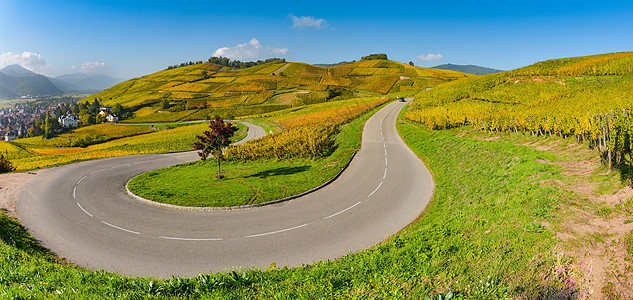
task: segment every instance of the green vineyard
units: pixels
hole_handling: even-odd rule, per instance
[[[630,133],[633,128],[630,115],[633,107],[633,52],[619,53],[545,61],[528,67],[502,73],[464,79],[444,84],[435,89],[419,92],[411,108],[405,115],[408,119],[424,124],[433,129],[442,129],[463,126],[469,126],[476,130],[500,132],[522,132],[534,135],[560,136],[566,138],[573,138],[578,142],[587,141],[602,152],[609,165],[622,163],[625,154],[630,154],[631,142]]]

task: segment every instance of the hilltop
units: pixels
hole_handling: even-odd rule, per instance
[[[470,76],[460,72],[416,67],[390,60],[366,60],[345,63],[331,67],[320,67],[298,62],[275,61],[243,69],[234,69],[211,63],[201,63],[164,70],[151,74],[126,81],[84,99],[90,103],[97,99],[101,104],[112,106],[118,103],[137,112],[134,121],[176,121],[194,119],[202,119],[216,114],[226,117],[235,117],[263,113],[288,108],[292,106],[310,104],[351,97],[355,95],[383,95],[388,93],[409,92],[435,86],[441,83]],[[161,108],[163,103],[169,104]]]

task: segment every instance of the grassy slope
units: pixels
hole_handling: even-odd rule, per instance
[[[551,154],[503,141],[486,141],[456,136],[457,131],[429,131],[423,127],[409,122],[399,122],[398,126],[403,138],[431,169],[437,186],[435,195],[423,217],[394,237],[371,249],[336,260],[293,269],[276,269],[203,275],[190,279],[153,280],[148,278],[126,278],[106,272],[90,272],[59,265],[39,251],[24,252],[32,247],[15,246],[5,236],[0,244],[0,279],[4,296],[43,297],[60,293],[68,297],[97,298],[129,298],[162,297],[282,299],[347,298],[416,298],[452,291],[463,297],[477,299],[497,299],[522,295],[530,298],[551,296],[567,289],[563,282],[569,278],[555,274],[554,270],[567,262],[554,254],[554,241],[551,234],[539,224],[544,220],[558,219],[557,204],[570,195],[555,187],[529,184],[534,180],[561,177],[561,170],[558,166],[536,162],[543,159],[556,161]],[[25,236],[25,230],[11,231],[12,236]],[[4,224],[16,222],[1,216]]]

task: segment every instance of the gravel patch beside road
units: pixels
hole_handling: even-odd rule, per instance
[[[0,174],[0,210],[5,211],[9,216],[14,217],[18,217],[16,210],[16,203],[17,197],[19,193],[23,186],[27,183],[39,173],[43,170],[38,170],[36,171],[27,172],[19,173],[10,173]]]

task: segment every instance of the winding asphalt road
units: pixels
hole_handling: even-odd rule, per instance
[[[18,199],[17,208],[23,224],[45,246],[60,256],[88,269],[104,269],[127,275],[164,277],[187,276],[247,267],[266,268],[274,262],[279,266],[293,267],[326,259],[333,259],[374,246],[405,227],[419,216],[432,196],[434,185],[431,175],[421,161],[407,148],[396,131],[395,122],[398,113],[406,103],[393,102],[369,119],[364,128],[362,147],[346,171],[333,183],[314,193],[283,203],[256,208],[230,211],[187,211],[160,207],[135,200],[126,194],[124,185],[131,177],[151,170],[198,159],[195,152],[118,157],[78,163],[46,170],[34,178],[23,190]]]

